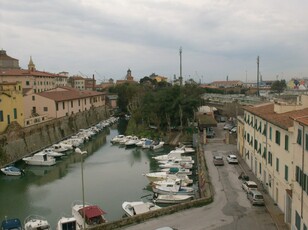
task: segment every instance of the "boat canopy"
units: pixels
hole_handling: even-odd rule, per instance
[[[95,206],[87,206],[79,210],[79,213],[83,216],[85,213],[86,218],[90,219],[94,217],[100,216],[106,214],[106,212],[101,209],[97,206],[93,205]]]

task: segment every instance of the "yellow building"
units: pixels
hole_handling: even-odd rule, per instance
[[[22,127],[24,127],[24,109],[23,98],[21,82],[3,82],[1,83],[0,84],[0,133],[3,133],[12,122],[16,122]]]
[[[308,130],[303,122],[299,122],[299,118],[308,117],[308,95],[301,95],[295,104],[290,104],[279,102],[244,107],[244,141],[243,158],[252,171],[259,180],[277,205],[284,214],[284,221],[293,229],[304,229],[307,227],[308,203],[307,192],[308,194],[308,159],[304,159],[305,155],[308,151]]]

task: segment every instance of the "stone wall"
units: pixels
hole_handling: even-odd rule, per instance
[[[58,142],[78,132],[79,129],[84,129],[96,124],[101,121],[106,119],[109,117],[109,113],[105,106],[101,107],[95,108],[66,117],[51,120],[34,126],[23,128],[16,126],[10,126],[5,134],[0,135],[0,166],[12,163],[24,157]]]

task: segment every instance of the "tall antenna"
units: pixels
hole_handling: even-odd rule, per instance
[[[183,81],[182,74],[182,48],[181,46],[179,50],[180,58],[180,78],[179,76],[180,82],[181,87],[182,85],[182,79]]]
[[[257,96],[260,96],[259,91],[259,55],[257,58]]]

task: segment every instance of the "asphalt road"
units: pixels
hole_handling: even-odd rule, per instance
[[[208,144],[204,146],[204,152],[211,180],[215,191],[214,194],[214,202],[206,206],[191,209],[175,213],[171,215],[161,217],[139,224],[124,228],[122,229],[133,230],[153,230],[160,227],[168,226],[178,230],[212,230],[216,229],[253,230],[268,230],[277,229],[271,217],[264,206],[252,206],[248,200],[245,193],[241,187],[241,180],[238,179],[241,169],[240,165],[229,165],[226,160],[226,155],[231,152],[236,152],[236,145],[227,145],[220,141],[226,131],[222,131],[222,123],[216,128],[214,129],[216,133],[216,142],[215,138]],[[214,154],[219,154],[224,157],[225,165],[217,167],[213,165],[212,159]]]

